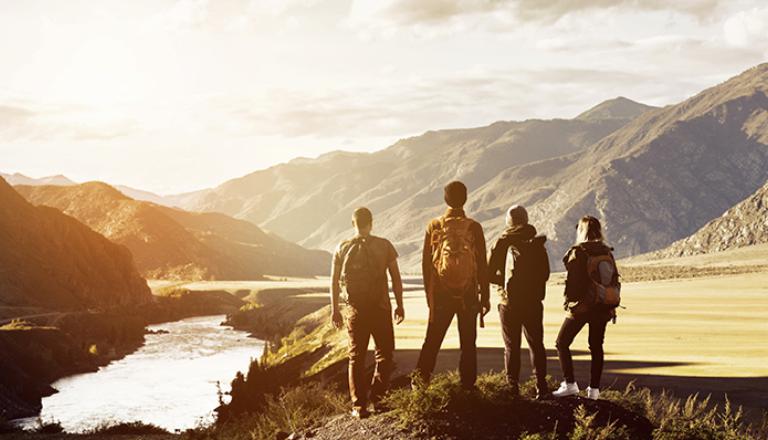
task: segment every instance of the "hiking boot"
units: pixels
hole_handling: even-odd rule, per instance
[[[510,394],[510,395],[512,399],[518,399],[520,396],[519,384],[517,382],[511,381],[509,382]]]
[[[351,416],[358,419],[363,419],[368,418],[370,414],[368,410],[364,408],[353,408],[351,412]]]
[[[544,384],[539,384],[536,388],[536,400],[542,401],[543,400],[547,400],[553,397],[552,394],[549,389],[548,385]]]
[[[571,396],[579,394],[579,390],[578,386],[576,382],[570,383],[563,381],[560,386],[559,389],[551,393],[555,397],[564,397]]]
[[[379,402],[372,402],[371,405],[371,409],[373,414],[380,414],[388,411],[389,410],[383,403]]]
[[[598,388],[595,388],[587,387],[586,391],[587,393],[587,398],[594,400],[598,400],[600,392]]]

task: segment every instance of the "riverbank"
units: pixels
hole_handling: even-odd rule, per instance
[[[51,384],[61,378],[80,373],[92,372],[135,351],[143,345],[146,325],[176,321],[189,317],[232,313],[240,308],[245,302],[226,291],[190,291],[186,289],[167,288],[156,290],[153,303],[138,307],[125,307],[98,311],[68,312],[45,310],[21,310],[15,314],[24,318],[13,320],[14,311],[7,308],[2,311],[6,324],[0,327],[0,416],[6,420],[36,416],[41,410],[41,399],[56,392]]]

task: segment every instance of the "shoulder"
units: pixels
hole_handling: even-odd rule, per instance
[[[391,242],[387,239],[382,237],[371,235],[369,239],[370,243],[375,246],[388,247],[394,247]]]
[[[340,242],[336,247],[334,251],[334,254],[338,256],[342,254],[349,248],[352,243],[353,239],[348,239]]]
[[[480,231],[482,234],[482,230],[483,232],[482,226],[479,222],[474,219],[469,217],[465,217],[465,219],[469,224],[469,228],[475,231]]]
[[[577,245],[574,245],[567,250],[563,258],[563,262],[567,265],[572,262],[581,259],[586,258],[587,254],[586,250],[581,246]]]
[[[442,217],[438,217],[431,219],[427,224],[426,228],[426,232],[429,233],[433,231],[441,228],[442,222]]]

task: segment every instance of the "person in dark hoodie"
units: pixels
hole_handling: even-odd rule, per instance
[[[546,353],[543,341],[543,300],[545,296],[545,286],[550,274],[549,261],[545,245],[546,237],[537,235],[536,227],[528,223],[528,214],[523,206],[513,206],[507,211],[506,220],[507,228],[493,245],[488,263],[490,282],[496,285],[501,298],[498,306],[505,349],[504,357],[507,380],[515,397],[519,394],[519,385],[521,338],[522,330],[528,343],[531,363],[534,368],[537,381],[537,399],[544,399],[550,395],[546,380]]]
[[[610,247],[605,244],[600,222],[593,216],[585,216],[578,221],[576,245],[570,248],[563,259],[567,272],[564,309],[568,312],[558,334],[556,345],[564,379],[559,389],[553,392],[554,397],[562,397],[580,394],[575,380],[570,346],[576,336],[585,325],[589,326],[588,344],[591,356],[591,373],[590,384],[587,388],[587,398],[598,399],[604,360],[603,342],[608,321],[615,318],[615,308],[618,304],[620,285],[618,281],[618,271]],[[606,291],[613,294],[614,304],[606,304]],[[599,298],[595,293],[597,285],[602,293]]]

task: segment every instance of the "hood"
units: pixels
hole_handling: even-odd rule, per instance
[[[601,241],[588,241],[579,244],[578,246],[582,247],[588,254],[593,255],[600,255],[609,253],[614,249]]]
[[[513,241],[525,241],[530,240],[536,238],[538,242],[540,239],[542,242],[546,241],[546,236],[541,236],[537,237],[537,232],[534,226],[528,224],[523,225],[517,225],[509,227],[502,233],[501,239]]]

